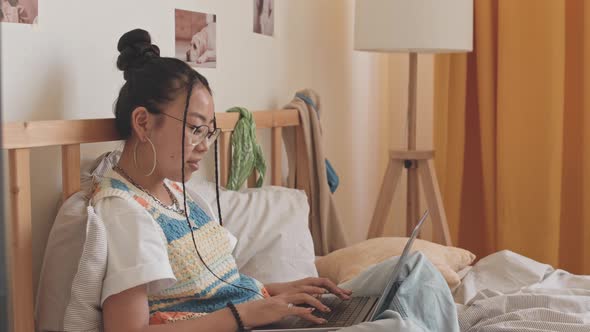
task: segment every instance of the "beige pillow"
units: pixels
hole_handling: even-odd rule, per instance
[[[368,267],[381,262],[391,257],[400,255],[409,238],[389,237],[383,237],[366,240],[346,248],[337,250],[325,256],[319,257],[316,261],[316,266],[321,277],[326,277],[339,284],[353,278]],[[412,251],[421,251],[442,274],[451,289],[457,287],[460,283],[460,276],[456,273],[471,264],[475,258],[474,254],[466,250],[454,247],[449,247],[422,240],[416,239],[412,247]]]

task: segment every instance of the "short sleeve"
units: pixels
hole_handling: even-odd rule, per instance
[[[174,284],[176,280],[169,262],[167,246],[158,226],[152,217],[139,205],[119,197],[108,197],[98,201],[94,207],[96,212],[101,218],[105,226],[107,237],[107,268],[102,290],[101,305],[110,296],[143,284],[147,285],[148,294],[154,294]]]

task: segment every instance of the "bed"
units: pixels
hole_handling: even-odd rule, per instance
[[[483,259],[464,273],[462,281],[454,293],[461,331],[477,331],[483,329],[491,331],[516,331],[525,327],[534,332],[547,325],[556,331],[590,331],[590,276],[575,276],[510,252],[503,251]],[[116,141],[120,139],[115,130],[114,119],[93,119],[89,120],[42,121],[3,124],[2,150],[7,150],[9,159],[9,181],[11,212],[10,223],[10,295],[12,332],[34,332],[34,295],[32,251],[31,189],[30,153],[32,148],[61,146],[62,172],[62,199],[66,199],[81,189],[81,144]],[[258,129],[270,131],[271,143],[269,163],[270,183],[275,186],[282,186],[282,132],[288,128],[294,129],[296,134],[295,147],[296,152],[295,173],[299,180],[299,189],[309,193],[310,189],[307,162],[306,148],[299,116],[297,110],[264,110],[254,112],[254,119]],[[220,180],[222,187],[227,183],[230,166],[230,135],[238,119],[237,113],[217,113],[218,124],[222,130],[220,141]],[[342,250],[340,259],[350,261],[353,255]],[[248,186],[253,185],[255,179],[253,175],[248,182]],[[432,248],[439,254],[438,248]]]
[[[121,139],[114,127],[114,119],[91,119],[87,120],[66,120],[5,123],[2,128],[2,149],[8,151],[9,178],[8,183],[10,195],[9,200],[11,215],[8,220],[9,238],[9,258],[10,283],[9,304],[12,309],[9,320],[13,322],[12,331],[17,332],[27,332],[34,331],[34,287],[33,282],[30,159],[31,149],[55,146],[61,147],[62,173],[62,196],[64,200],[80,190],[81,144],[117,141]],[[297,166],[306,164],[305,142],[302,137],[299,116],[296,110],[264,110],[253,112],[257,128],[270,131],[271,141],[271,154],[269,164],[271,185],[282,186],[282,132],[284,128],[294,128],[296,135],[296,153],[295,174],[301,181],[300,189],[309,192],[308,180],[307,168]],[[239,118],[237,113],[216,113],[217,121],[222,131],[220,138],[220,182],[223,187],[228,181],[231,154],[230,137],[233,129]],[[256,181],[253,175],[248,182],[249,187]]]

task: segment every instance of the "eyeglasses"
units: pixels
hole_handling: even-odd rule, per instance
[[[207,125],[194,126],[186,123],[186,127],[191,130],[188,136],[188,144],[194,146],[198,145],[205,140],[206,147],[210,147],[212,143],[214,143],[219,136],[221,132],[221,128],[215,128],[214,130],[210,131]],[[185,122],[183,120],[170,115],[163,112],[159,113],[181,122]]]

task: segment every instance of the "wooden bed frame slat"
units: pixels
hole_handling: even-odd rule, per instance
[[[34,311],[32,261],[32,229],[31,210],[30,149],[40,147],[61,146],[62,156],[62,187],[64,200],[80,190],[80,168],[81,144],[114,141],[121,139],[116,130],[114,119],[95,119],[91,120],[68,120],[9,123],[2,125],[2,149],[9,151],[11,216],[10,223],[11,235],[10,248],[11,252],[10,267],[11,291],[9,295],[12,309],[11,316],[13,332],[34,332]],[[309,197],[309,172],[307,165],[307,152],[301,131],[299,115],[297,110],[273,110],[252,112],[257,129],[271,128],[271,180],[273,185],[281,185],[282,127],[296,127],[297,137],[296,187],[306,191]],[[230,139],[232,131],[239,118],[238,113],[216,113],[217,125],[223,130],[220,139],[220,184],[226,187],[231,163],[231,152]]]
[[[231,136],[231,132],[222,132],[219,138],[220,142],[219,143],[219,161],[220,185],[223,187],[227,187],[228,182],[229,178],[229,172],[231,165],[231,148],[230,144]]]
[[[4,123],[2,133],[3,137],[2,144],[2,149],[12,149],[89,143],[114,141],[122,139],[116,130],[114,119],[92,119],[88,120],[63,120]],[[270,110],[253,112],[257,128],[262,129],[266,128],[299,126],[299,117],[296,110]],[[217,124],[224,132],[233,130],[239,118],[239,113],[216,113]]]
[[[80,144],[62,145],[62,196],[64,201],[76,192],[80,190],[80,165],[81,161]]]
[[[256,177],[258,176],[258,172],[254,169],[248,178],[247,183],[247,187],[250,188],[255,188],[256,186]]]
[[[271,129],[271,158],[273,162],[271,166],[271,184],[277,186],[282,186],[282,147],[283,143],[282,136],[282,128],[276,127]]]
[[[114,141],[119,139],[119,135],[116,130],[113,119],[95,119],[91,120],[69,120],[41,121],[9,123],[3,125],[3,149],[11,149],[66,145],[73,144]]]
[[[12,294],[11,298],[12,314],[12,325],[13,331],[24,332],[34,331],[34,322],[31,318],[33,309],[32,243],[31,200],[30,167],[30,149],[16,149],[9,151],[10,180],[9,184],[12,213],[11,234],[11,253],[9,261],[9,267],[12,272],[10,280]]]

